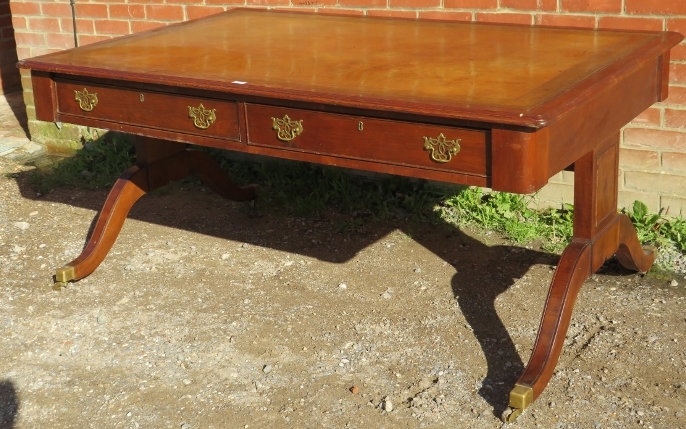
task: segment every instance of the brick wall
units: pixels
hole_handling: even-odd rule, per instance
[[[19,72],[16,68],[17,54],[12,25],[9,0],[0,0],[0,94],[8,93],[18,91],[21,89]]]
[[[516,23],[520,24],[644,30],[671,30],[686,34],[686,0],[250,0],[233,2],[222,0],[76,0],[76,22],[80,45],[216,13],[235,6],[286,8],[332,13],[470,21]],[[643,201],[654,211],[663,209],[674,215],[682,211],[686,216],[686,42],[672,50],[669,98],[644,112],[622,131],[620,191],[620,207],[628,206],[636,199]],[[12,0],[11,6],[19,59],[74,46],[69,0]],[[565,172],[557,175],[538,195],[542,203],[572,202],[572,173]],[[24,77],[23,81],[30,116],[32,101],[29,80]]]

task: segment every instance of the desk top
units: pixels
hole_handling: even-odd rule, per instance
[[[680,34],[591,30],[344,16],[237,9],[205,18],[21,61],[20,67],[67,74],[224,91],[239,94],[274,97],[360,108],[375,108],[541,128],[564,113],[565,105],[573,104],[573,97],[592,87],[593,83],[632,65],[653,59],[678,43],[682,38]]]

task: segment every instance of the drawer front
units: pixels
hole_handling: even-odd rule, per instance
[[[400,165],[488,176],[488,145],[487,132],[452,127],[325,113],[296,109],[250,104],[246,104],[247,116],[248,144],[282,148],[312,153]]]
[[[237,103],[220,100],[180,95],[96,85],[89,83],[65,82],[57,81],[58,113],[89,118],[189,134],[233,140],[240,140]]]

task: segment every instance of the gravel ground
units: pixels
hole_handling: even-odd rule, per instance
[[[196,185],[183,184],[144,198],[137,204],[109,256],[93,275],[58,292],[51,289],[54,270],[77,256],[107,191],[59,190],[38,198],[25,183],[26,167],[0,159],[1,170],[18,174],[0,179],[0,267],[5,283],[0,300],[0,428],[45,428],[502,428],[498,417],[507,402],[507,394],[530,354],[546,293],[557,257],[535,249],[511,246],[497,236],[404,221],[370,222],[354,233],[338,233],[349,217],[334,213],[317,220],[271,215],[253,218],[242,204],[227,202]],[[510,428],[686,428],[686,317],[684,310],[686,283],[683,274],[634,274],[610,262],[583,286],[556,373],[545,392]]]

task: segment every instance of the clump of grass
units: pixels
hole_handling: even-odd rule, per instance
[[[573,232],[573,205],[565,204],[559,208],[550,208],[542,210],[531,209],[533,196],[494,192],[485,192],[480,188],[470,188],[445,199],[440,209],[444,218],[458,225],[472,225],[482,228],[498,231],[514,242],[522,244],[539,241],[545,250],[560,251],[568,244]],[[674,218],[664,217],[661,213],[651,214],[645,204],[636,200],[631,209],[623,211],[632,221],[637,231],[638,237],[642,243],[675,249],[686,254],[686,220],[680,217]]]
[[[648,207],[643,203],[639,201],[635,201],[631,209],[622,211],[631,219],[637,230],[638,235],[640,242],[653,244],[659,247],[673,247],[683,252],[686,252],[686,220],[681,217],[673,218],[667,218],[662,216],[662,212],[655,214],[649,213]]]
[[[112,186],[119,176],[134,163],[135,157],[131,138],[124,134],[108,133],[100,138],[83,142],[83,148],[77,151],[74,156],[62,159],[48,168],[39,168],[32,171],[29,180],[33,188],[38,192],[44,194],[58,187],[72,187],[93,189]]]
[[[531,208],[534,196],[520,195],[501,192],[485,192],[480,188],[468,188],[445,199],[439,209],[443,218],[459,226],[471,225],[479,228],[498,231],[509,239],[520,244],[526,244],[540,240],[545,250],[558,251],[565,247],[572,235],[573,223],[573,206],[566,204],[558,209],[535,210]]]

